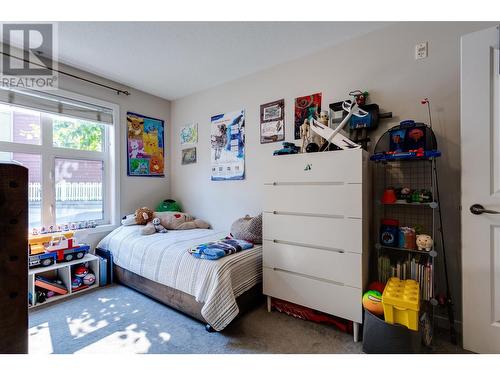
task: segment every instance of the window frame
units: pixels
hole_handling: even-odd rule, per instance
[[[119,205],[120,199],[119,166],[119,135],[120,113],[119,106],[116,104],[59,89],[56,94],[64,97],[111,109],[113,113],[113,124],[104,124],[104,143],[101,151],[91,151],[53,146],[53,129],[51,115],[72,118],[56,113],[33,110],[40,113],[40,144],[30,144],[0,141],[0,151],[14,153],[37,154],[41,156],[41,182],[42,186],[41,207],[41,219],[42,225],[47,226],[57,224],[55,214],[56,210],[55,189],[55,158],[82,160],[96,160],[103,161],[103,185],[102,189],[103,199],[103,219],[95,222],[99,225],[96,231],[111,229],[118,225],[120,218]],[[2,104],[22,108],[24,107],[2,102]]]

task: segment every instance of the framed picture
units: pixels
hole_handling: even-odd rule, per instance
[[[127,112],[127,172],[128,176],[139,176],[164,177],[164,121],[131,112]]]
[[[245,110],[238,111],[216,115],[211,117],[211,181],[243,180],[245,175]]]
[[[284,99],[264,104],[260,106],[260,128],[261,144],[275,142],[283,141],[285,138],[284,107]]]
[[[182,157],[181,164],[184,165],[192,164],[196,163],[197,160],[196,147],[192,147],[190,148],[182,149]]]
[[[180,130],[180,143],[182,147],[182,145],[191,144],[196,144],[198,141],[198,125],[197,123],[193,123],[182,127]]]
[[[320,93],[310,95],[296,98],[295,101],[295,110],[294,129],[294,133],[295,139],[300,139],[300,127],[306,122],[310,125],[312,117],[317,120],[321,111],[321,104],[322,94]]]

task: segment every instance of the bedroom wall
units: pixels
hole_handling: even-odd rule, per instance
[[[120,209],[121,216],[134,211],[138,207],[146,206],[154,207],[163,199],[170,196],[170,154],[168,146],[169,142],[170,116],[170,102],[166,100],[132,88],[110,81],[98,76],[60,64],[58,69],[92,80],[129,91],[131,96],[119,95],[112,91],[71,78],[60,74],[59,88],[80,94],[114,103],[120,106],[120,118],[119,122],[120,130]],[[127,177],[127,162],[126,155],[127,151],[126,138],[126,114],[130,111],[160,119],[165,121],[164,145],[167,145],[165,153],[165,177]]]
[[[377,139],[389,127],[404,119],[412,119],[428,122],[427,109],[419,103],[423,97],[429,97],[432,102],[434,127],[443,156],[439,161],[442,200],[453,297],[457,305],[456,311],[459,321],[461,316],[460,220],[459,215],[460,196],[459,111],[459,92],[460,36],[493,25],[492,23],[398,23],[307,57],[272,68],[172,102],[171,151],[172,197],[182,202],[185,211],[209,221],[214,227],[228,229],[232,221],[246,214],[256,214],[262,210],[263,190],[262,172],[279,143],[261,145],[259,138],[259,105],[285,97],[286,141],[293,141],[293,106],[295,97],[319,92],[323,92],[323,105],[344,99],[349,91],[357,88],[369,91],[371,102],[378,103],[383,111],[392,111],[395,117],[390,121],[383,122],[373,139]],[[210,116],[240,109],[246,109],[246,177],[244,181],[210,182]],[[196,164],[182,166],[179,139],[179,127],[192,122],[199,123],[198,160]],[[417,62],[414,58],[415,43],[429,41],[429,58]]]

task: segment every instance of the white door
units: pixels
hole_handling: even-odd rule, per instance
[[[466,35],[462,38],[461,61],[461,148],[462,170],[462,267],[463,301],[463,344],[465,349],[480,353],[500,353],[500,214],[495,213],[500,210],[500,92],[499,31],[497,27]],[[471,207],[478,204],[491,212],[484,212],[477,206],[471,213]]]

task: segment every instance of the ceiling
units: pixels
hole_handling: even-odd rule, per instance
[[[63,63],[169,100],[176,99],[315,52],[388,25],[382,22],[176,22],[61,22],[59,26],[59,61]]]

